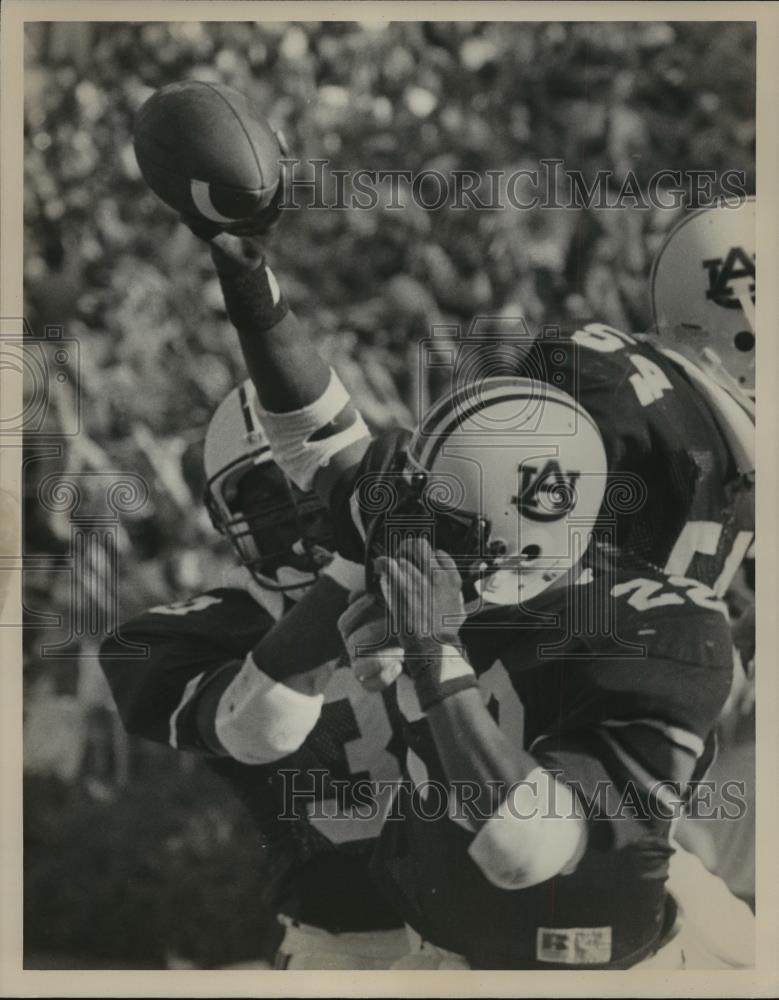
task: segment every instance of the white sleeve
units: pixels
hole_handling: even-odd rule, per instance
[[[287,476],[302,490],[311,491],[315,477],[320,468],[327,466],[335,455],[357,441],[370,439],[370,433],[360,413],[354,409],[349,423],[340,428],[333,427],[326,437],[318,437],[319,433],[336,419],[351,402],[349,394],[335,371],[331,368],[329,384],[321,397],[299,410],[276,414],[257,407],[257,415],[268,438],[274,459]]]
[[[572,791],[539,766],[523,781],[516,784],[494,815],[483,825],[469,847],[469,853],[487,879],[498,888],[515,890],[527,888],[560,874],[571,874],[586,849],[587,835],[585,821],[578,815]]]
[[[278,760],[298,750],[318,721],[324,699],[322,695],[308,695],[294,690],[271,678],[259,669],[249,652],[241,669],[222,694],[217,707],[215,722],[215,732],[218,740],[230,756],[246,764],[265,764]]]

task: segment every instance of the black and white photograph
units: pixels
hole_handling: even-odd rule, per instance
[[[116,973],[100,995],[136,995],[118,974],[157,972],[157,995],[219,995],[219,973],[243,995],[316,995],[330,978],[295,979],[292,972],[349,973],[349,995],[493,995],[570,995],[564,973],[654,973],[641,995],[680,996],[705,974],[713,995],[768,996],[779,984],[776,953],[761,947],[761,928],[776,928],[776,900],[758,827],[776,815],[776,649],[756,635],[756,617],[775,625],[775,525],[756,535],[756,511],[776,510],[775,492],[756,501],[759,431],[775,441],[776,374],[775,331],[757,301],[758,229],[777,229],[776,201],[758,191],[758,53],[772,5],[718,6],[685,20],[674,4],[634,5],[521,5],[409,5],[182,4],[61,6],[11,3],[21,41],[3,51],[22,70],[3,106],[3,142],[13,144],[22,186],[3,192],[4,279],[0,327],[2,526],[0,530],[4,719],[12,716],[20,774],[12,793],[16,945],[5,971],[40,973],[34,995],[60,995],[72,972]],[[576,995],[631,995],[633,979],[583,978]],[[170,972],[209,976],[202,992],[180,993]],[[775,184],[778,162],[761,163],[760,182]],[[760,277],[775,298],[776,260]]]

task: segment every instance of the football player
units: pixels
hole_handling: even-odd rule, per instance
[[[222,586],[178,603],[154,607],[120,627],[120,635],[148,648],[144,661],[122,659],[122,645],[115,636],[102,644],[101,662],[128,732],[202,756],[208,766],[231,786],[254,820],[271,883],[271,900],[285,929],[277,958],[278,968],[386,968],[406,947],[401,923],[369,877],[366,861],[379,824],[354,817],[349,793],[355,778],[395,778],[399,773],[387,703],[378,695],[369,696],[347,667],[336,662],[342,648],[335,624],[357,570],[332,553],[330,521],[318,499],[295,488],[277,467],[256,417],[254,387],[248,381],[231,392],[212,417],[205,440],[206,501],[215,527],[229,539],[241,563]],[[298,639],[293,673],[276,659],[271,628],[283,614],[289,614]]]
[[[733,452],[741,455],[742,468],[754,467],[754,412],[756,340],[755,311],[756,289],[756,257],[755,200],[752,196],[736,204],[723,204],[703,209],[684,217],[669,233],[654,262],[650,282],[650,290],[655,329],[650,338],[664,355],[683,367],[705,396],[718,395],[720,402],[713,410],[728,415],[720,424]],[[730,597],[740,615],[733,632],[746,672],[754,655],[753,544],[747,552],[741,580],[735,580]]]
[[[669,863],[668,827],[659,809],[653,822],[628,823],[618,809],[599,849],[593,812],[577,825],[573,807],[564,818],[558,784],[552,809],[543,782],[576,774],[575,793],[615,795],[637,790],[648,820],[653,796],[702,775],[708,754],[702,752],[729,686],[730,643],[721,602],[690,579],[664,574],[641,559],[664,535],[660,523],[648,537],[651,516],[622,525],[615,510],[614,534],[596,542],[574,581],[561,592],[562,577],[550,577],[543,556],[587,547],[579,533],[594,520],[599,498],[579,489],[575,510],[577,526],[557,548],[551,535],[554,509],[570,506],[571,474],[603,475],[602,454],[586,433],[566,442],[564,417],[545,432],[558,441],[557,468],[548,472],[546,498],[532,486],[544,477],[520,475],[520,488],[511,496],[514,474],[530,465],[503,439],[502,458],[510,458],[503,488],[496,466],[478,483],[472,460],[511,429],[507,397],[532,398],[533,386],[485,380],[478,390],[435,406],[409,447],[407,474],[425,477],[430,492],[454,474],[470,496],[459,499],[461,508],[492,513],[491,524],[504,525],[513,503],[520,510],[518,540],[510,538],[514,551],[542,562],[538,572],[518,561],[518,583],[503,569],[505,610],[474,615],[457,631],[464,614],[454,562],[419,540],[401,545],[395,558],[379,557],[382,594],[399,619],[398,636],[406,660],[397,698],[412,730],[408,768],[422,787],[462,784],[470,790],[519,789],[487,818],[471,816],[470,838],[454,828],[466,814],[442,815],[436,832],[409,807],[403,828],[388,826],[377,859],[429,943],[419,940],[410,962],[421,967],[486,966],[559,967],[725,967],[749,964],[750,918],[716,880],[679,849]],[[616,365],[580,365],[579,397],[607,435],[608,467],[650,475],[650,507],[678,490],[685,476],[661,477],[663,467],[673,472],[674,449],[646,464],[651,448],[640,449],[640,418],[616,428],[619,385],[608,385]],[[680,360],[675,364],[700,391],[706,415],[716,419],[742,506],[731,514],[749,524],[751,492],[749,407],[735,385],[736,410],[715,386],[732,387],[716,359],[708,359],[716,384]],[[629,349],[631,365],[621,378],[647,408],[673,390],[670,369],[649,355],[633,353],[633,338],[590,324],[572,338],[606,355]],[[694,575],[708,574],[722,594],[744,548],[716,551],[724,529],[719,522],[705,526],[706,545],[674,545],[668,559],[689,558],[697,547],[713,559],[697,563]],[[371,597],[356,603],[341,622],[353,655],[383,639],[386,620]],[[673,901],[661,886],[679,858],[685,865],[670,882],[686,881],[687,920],[675,934],[661,931],[660,912]],[[706,908],[727,913],[731,944],[707,937]],[[610,626],[582,634],[581,623],[600,608],[614,615]],[[524,440],[530,454],[547,444],[541,421]],[[674,440],[658,413],[652,422],[656,440]],[[635,879],[660,902],[659,909],[628,888]],[[716,496],[727,465],[720,464],[706,488]],[[632,667],[622,640],[645,648]],[[532,619],[540,611],[558,616],[550,630]],[[658,936],[652,947],[646,923],[654,909]],[[559,404],[544,390],[544,417]],[[621,448],[634,447],[632,471],[621,456]],[[459,872],[456,885],[440,875],[443,869]],[[514,409],[527,425],[532,405]],[[489,595],[500,603],[501,586],[491,583]],[[517,752],[516,736],[524,728],[523,755]],[[608,570],[614,538],[619,561]],[[505,893],[487,890],[480,874]],[[564,362],[559,341],[549,347]],[[469,914],[479,914],[478,926],[468,923]],[[558,401],[575,412],[572,399]],[[561,376],[555,384],[575,388]]]
[[[243,249],[222,239],[213,249],[228,308],[261,396],[260,414],[280,462],[300,486],[317,488],[335,513],[339,549],[355,559],[387,549],[388,517],[371,513],[370,492],[390,480],[400,515],[429,521],[438,544],[453,556],[472,614],[462,631],[467,659],[451,653],[459,634],[456,627],[418,669],[403,644],[403,672],[394,691],[407,727],[406,774],[421,784],[457,780],[485,790],[535,780],[559,773],[551,795],[563,798],[572,780],[588,803],[605,788],[608,802],[593,818],[537,824],[536,852],[517,858],[503,848],[523,843],[503,800],[477,830],[460,826],[447,815],[434,822],[407,809],[401,822],[385,825],[374,866],[401,913],[430,945],[461,956],[473,967],[616,968],[669,959],[658,952],[675,927],[673,901],[665,889],[672,849],[668,837],[674,814],[710,759],[710,731],[729,689],[732,652],[724,605],[698,579],[707,577],[722,593],[752,535],[737,519],[740,493],[748,518],[751,483],[719,428],[718,417],[684,372],[647,345],[598,323],[534,339],[511,364],[515,375],[457,385],[404,448],[370,436],[336,377],[321,363],[293,320],[273,275],[257,255],[253,266],[242,263]],[[352,649],[362,627],[384,629],[382,609],[372,596],[343,625]],[[381,562],[384,590],[392,571],[400,593],[411,588],[414,559]],[[356,657],[356,673],[367,687],[386,668],[393,649],[373,657]],[[644,816],[608,820],[627,792],[637,797]],[[597,613],[612,617],[586,639],[572,625]],[[462,430],[462,415],[476,413],[489,425]],[[490,440],[489,426],[518,433],[518,440]],[[598,894],[594,890],[605,881],[625,887],[625,894]],[[469,484],[469,495],[452,502],[452,482]],[[664,804],[654,797],[663,781],[676,789]],[[556,624],[538,626],[537,598]],[[601,519],[596,546],[590,539],[605,499],[609,516]],[[439,489],[450,490],[449,504],[434,500]],[[680,961],[682,944],[675,942],[671,961]],[[452,621],[462,622],[460,606],[449,610]],[[530,436],[529,452],[512,451]],[[548,802],[532,800],[531,807],[542,813]],[[720,960],[703,947],[706,963]],[[505,423],[519,412],[521,427]],[[550,906],[565,897],[565,910]]]
[[[680,357],[668,357],[649,343],[595,322],[567,328],[549,327],[537,333],[512,338],[507,352],[498,336],[460,344],[469,362],[454,368],[450,392],[467,392],[486,372],[525,377],[570,394],[595,421],[601,432],[612,478],[619,476],[627,492],[638,491],[632,503],[613,517],[620,546],[675,574],[686,574],[724,593],[752,541],[754,488],[753,424],[745,410],[701,369]],[[317,354],[313,343],[291,314],[274,276],[256,245],[221,233],[211,244],[229,315],[238,332],[249,369],[259,395],[261,420],[280,464],[302,489],[315,489],[324,501],[343,510],[334,523],[339,551],[356,560],[363,558],[366,524],[351,497],[354,479],[401,462],[405,442],[392,435],[373,440],[337,376]],[[528,473],[519,485],[531,500],[544,476],[565,477],[550,453],[532,476]],[[493,533],[492,556],[498,537]]]
[[[704,398],[686,369],[633,338],[596,323],[534,339],[512,360],[505,379],[472,378],[457,383],[409,443],[373,441],[345,391],[293,318],[261,251],[224,232],[210,241],[229,316],[236,327],[260,401],[259,412],[278,461],[300,488],[315,488],[334,512],[339,551],[355,560],[365,557],[391,611],[403,620],[391,651],[401,650],[402,672],[394,691],[407,725],[407,774],[424,785],[431,775],[475,789],[477,806],[459,825],[447,814],[432,823],[407,810],[399,823],[385,825],[375,867],[409,923],[438,948],[461,955],[474,967],[625,968],[658,953],[673,924],[673,905],[666,891],[672,815],[709,758],[711,728],[729,688],[732,652],[724,607],[701,577],[724,589],[752,535],[738,523],[738,494],[749,496],[748,474],[723,431],[717,396]],[[369,491],[390,482],[399,514],[431,525],[435,556],[426,542],[390,546],[391,524]],[[362,626],[384,628],[383,610],[374,593],[355,606],[342,624],[353,652]],[[543,818],[522,838],[511,810],[526,805]],[[365,686],[388,664],[384,653],[356,669]],[[644,813],[633,820],[616,808],[628,790]],[[525,797],[484,805],[496,785]],[[420,623],[412,615],[419,602],[446,612]],[[549,795],[567,805],[566,823],[549,816]],[[497,687],[510,705],[502,726]],[[462,590],[469,599],[470,620],[463,624]],[[581,625],[597,613],[607,617],[588,630]],[[474,413],[489,426],[465,427]],[[534,415],[548,422],[539,437]],[[708,526],[684,532],[688,521]],[[590,801],[605,788],[606,802]],[[615,892],[597,893],[605,881]]]
[[[709,588],[688,578],[668,576],[639,558],[615,557],[608,538],[600,545],[596,520],[608,474],[594,424],[568,439],[558,437],[563,468],[575,461],[591,481],[555,521],[538,521],[519,512],[519,537],[544,561],[555,554],[554,574],[530,571],[526,583],[521,562],[511,568],[520,579],[514,586],[534,592],[520,604],[499,603],[509,586],[509,566],[501,568],[502,587],[468,619],[461,594],[464,563],[416,537],[376,560],[382,594],[395,618],[391,634],[403,651],[403,672],[393,689],[406,724],[407,771],[415,786],[405,801],[397,803],[374,857],[374,870],[423,942],[411,964],[462,962],[462,968],[629,968],[645,961],[652,966],[682,968],[685,962],[728,967],[722,951],[699,939],[695,923],[678,928],[675,900],[668,892],[672,825],[712,755],[711,730],[730,687],[732,651],[725,607]],[[386,645],[386,614],[371,594],[354,603],[341,622],[348,647],[363,675],[390,650],[371,654],[371,646]],[[525,390],[501,379],[500,396],[488,397],[470,426],[454,423],[441,445],[449,468],[428,472],[429,489],[478,441],[467,439],[479,417],[498,419],[506,430],[507,395]],[[502,482],[491,480],[492,495],[509,505],[513,468],[535,452],[549,425],[503,446],[508,468]],[[548,421],[556,408],[571,408],[563,398],[546,402]],[[425,458],[415,437],[410,448],[415,461]],[[558,429],[569,415],[558,412]]]
[[[683,363],[688,360],[728,391],[746,412],[754,411],[756,340],[755,308],[756,290],[756,239],[755,198],[749,198],[739,203],[718,205],[685,216],[667,236],[654,263],[651,278],[651,300],[656,329],[655,343],[667,354]],[[679,840],[694,849],[737,895],[750,901],[754,910],[755,880],[755,800],[754,668],[755,628],[753,543],[740,573],[726,595],[734,617],[733,636],[745,672],[737,671],[733,688],[719,725],[720,748],[709,779],[722,775],[743,780],[750,806],[738,820],[702,823],[684,819],[676,832]],[[750,425],[747,437],[754,436]]]

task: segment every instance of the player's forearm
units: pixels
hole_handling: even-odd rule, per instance
[[[268,763],[282,758],[300,747],[318,721],[323,702],[323,694],[335,668],[335,661],[343,649],[336,622],[347,603],[348,593],[363,577],[362,567],[336,557],[298,603],[268,631],[240,665],[233,665],[198,694],[197,723],[201,740],[212,753],[231,756],[246,763]]]
[[[447,696],[428,707],[427,717],[441,762],[452,789],[458,793],[457,802],[463,818],[477,834],[469,847],[469,853],[486,878],[499,888],[510,890],[527,888],[574,869],[586,848],[588,831],[569,789],[544,770],[532,756],[504,736],[485,707],[478,689],[469,688]],[[466,797],[473,805],[466,811],[464,804]]]
[[[312,694],[274,680],[256,666],[250,653],[240,666],[199,693],[190,709],[195,712],[197,730],[202,744],[212,753],[219,756],[228,756],[247,764],[257,765],[275,762],[299,749],[319,719],[323,700],[322,693]]]
[[[259,254],[255,257],[242,255],[238,238],[223,235],[212,243],[212,256],[217,268],[228,315],[237,331],[249,374],[256,388],[261,409],[258,416],[269,439],[275,460],[292,481],[305,490],[315,490],[326,503],[338,478],[359,462],[370,441],[369,431],[337,376],[319,355],[314,342],[290,310],[276,279]]]
[[[323,663],[335,659],[343,653],[343,645],[336,621],[348,605],[348,590],[327,576],[322,576],[285,615],[262,638],[252,650],[252,656],[258,668],[274,680],[295,687],[295,678],[306,674]]]
[[[447,779],[452,783],[463,783],[481,790],[474,802],[473,826],[477,829],[490,817],[512,787],[525,779],[539,765],[532,756],[507,740],[490,715],[477,688],[471,688],[451,695],[429,709],[427,717]]]
[[[237,330],[247,367],[263,407],[272,412],[283,413],[299,409],[319,398],[325,392],[329,379],[329,368],[319,355],[310,336],[291,311],[274,275],[256,246],[254,255],[241,253],[241,241],[236,237],[222,236],[211,244],[212,258],[217,270],[229,319]]]
[[[328,385],[330,369],[319,356],[294,313],[289,311],[272,328],[261,331],[256,328],[237,328],[240,345],[249,375],[257,389],[259,400],[264,409],[278,414],[300,409],[321,397]]]
[[[324,701],[324,692],[343,650],[337,619],[347,606],[349,592],[362,582],[363,568],[336,556],[317,581],[255,646],[230,685],[201,706],[202,730],[231,756],[249,763],[263,763],[277,760],[299,748],[318,721]]]
[[[324,700],[324,692],[337,666],[333,659],[310,667],[295,669],[291,667],[273,671],[284,676],[283,680],[273,677],[259,666],[254,654],[250,652],[239,670],[222,690],[205,691],[197,706],[198,728],[203,744],[213,753],[234,758],[248,764],[265,764],[279,760],[300,749],[319,720]],[[300,655],[300,645],[290,642],[290,655]],[[319,660],[324,653],[320,653],[312,659]]]

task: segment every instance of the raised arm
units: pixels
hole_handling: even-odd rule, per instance
[[[230,321],[237,331],[247,368],[257,391],[261,410],[259,415],[278,464],[301,489],[314,490],[328,503],[333,487],[341,475],[359,462],[370,443],[370,433],[337,374],[322,359],[312,338],[292,313],[274,274],[267,264],[259,238],[241,238],[223,233],[211,241],[211,255],[216,267]]]

